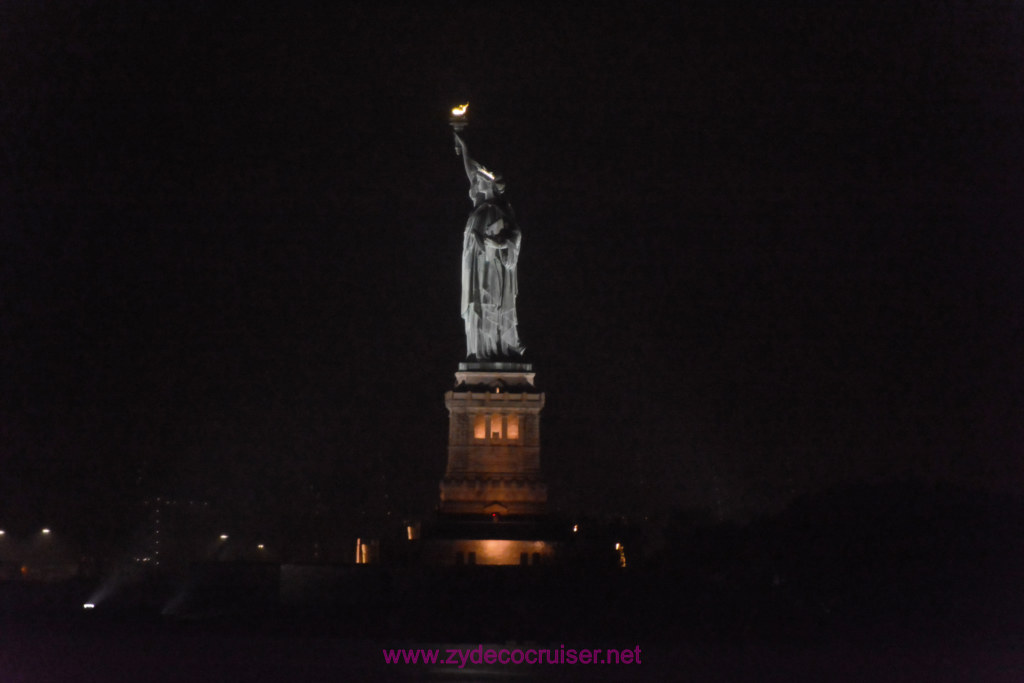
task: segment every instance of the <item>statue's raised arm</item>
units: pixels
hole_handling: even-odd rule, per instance
[[[469,157],[468,148],[465,142],[459,134],[455,131],[454,135],[456,143],[456,151],[459,156],[461,156],[468,179],[472,183],[475,170],[473,166],[479,166]]]
[[[466,143],[459,135],[455,133],[457,148],[463,161],[466,174],[470,184],[469,196],[473,204],[477,207],[486,202],[494,201],[503,194],[505,186],[501,174],[490,171],[481,164],[470,157]]]

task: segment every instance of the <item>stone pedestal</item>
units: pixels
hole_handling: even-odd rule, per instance
[[[497,519],[506,516],[537,516],[546,513],[547,490],[540,471],[540,414],[544,404],[544,394],[535,388],[532,365],[508,362],[462,362],[456,375],[456,387],[444,395],[449,414],[449,439],[447,467],[440,485],[440,510],[442,514],[487,515]]]

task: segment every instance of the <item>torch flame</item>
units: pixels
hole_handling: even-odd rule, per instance
[[[467,103],[454,107],[451,111],[452,116],[461,117],[465,115],[468,109],[469,103]]]

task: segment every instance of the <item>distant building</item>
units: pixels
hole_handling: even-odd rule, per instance
[[[143,523],[139,540],[134,546],[130,561],[139,568],[164,573],[185,573],[192,563],[224,558],[230,552],[229,537],[224,534],[215,512],[207,501],[160,496],[143,501]]]

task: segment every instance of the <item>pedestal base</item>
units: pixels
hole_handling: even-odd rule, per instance
[[[532,365],[523,363],[466,361],[459,364],[455,389],[444,394],[449,414],[449,442],[447,467],[440,488],[440,510],[445,514],[489,515],[493,508],[499,514],[527,515],[543,514],[546,508],[547,492],[540,470],[540,413],[544,404],[544,394],[536,390]]]
[[[441,511],[450,514],[485,515],[541,515],[546,511],[547,495],[546,485],[539,477],[519,477],[502,473],[486,474],[475,473],[468,476],[446,476],[440,483]]]
[[[513,390],[523,387],[533,387],[535,375],[532,368],[532,364],[525,363],[501,362],[463,361],[459,363],[459,367],[456,373],[456,387],[474,388],[479,390],[487,388],[493,389],[497,388]]]

